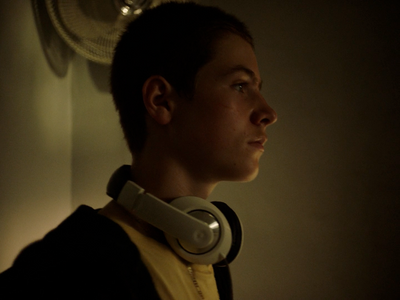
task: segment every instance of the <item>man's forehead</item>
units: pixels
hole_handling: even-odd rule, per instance
[[[198,74],[206,77],[213,76],[220,78],[233,76],[237,74],[244,74],[249,77],[251,81],[259,86],[261,81],[256,57],[252,45],[241,37],[235,34],[227,34],[215,44],[214,54],[211,60],[199,69]]]
[[[240,64],[239,65],[229,66],[225,67],[222,73],[223,76],[227,76],[235,73],[239,73],[241,72],[245,73],[249,76],[253,78],[258,79],[254,71],[248,67]]]

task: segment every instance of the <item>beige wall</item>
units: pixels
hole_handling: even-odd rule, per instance
[[[51,228],[55,226],[71,212],[71,127],[71,96],[70,89],[71,79],[70,72],[61,78],[55,76],[47,63],[40,44],[30,1],[19,1],[0,1],[0,10],[0,138],[1,142],[0,153],[0,270],[7,268],[21,248],[36,239],[40,238]]]
[[[73,111],[72,122],[72,182],[71,189],[72,195],[71,202],[74,209],[80,205],[85,204],[95,207],[102,207],[110,200],[105,192],[109,177],[121,164],[131,164],[131,157],[126,146],[122,131],[119,125],[118,116],[116,112],[109,92],[108,81],[109,67],[89,63],[82,57],[76,56],[73,66],[71,85],[71,98]]]
[[[204,0],[203,3],[217,4],[243,19],[254,34],[265,96],[278,113],[279,121],[268,130],[269,139],[258,179],[248,184],[223,183],[215,191],[210,200],[222,200],[231,205],[242,218],[245,231],[245,242],[242,254],[232,266],[236,299],[393,299],[399,276],[399,250],[394,243],[399,234],[398,213],[399,145],[398,141],[399,81],[398,36],[398,26],[391,8],[383,1],[361,1],[357,4],[346,4],[342,1],[282,1]],[[0,33],[1,168],[0,183],[0,271],[9,266],[20,248],[32,240],[40,237],[81,203],[100,208],[107,200],[104,191],[109,175],[119,164],[130,162],[107,89],[107,68],[94,65],[75,54],[64,77],[54,75],[46,62],[37,34],[30,3],[21,0],[1,4]]]

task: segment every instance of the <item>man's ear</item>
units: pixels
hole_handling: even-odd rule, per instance
[[[171,119],[171,114],[173,109],[174,103],[173,98],[175,94],[175,90],[167,80],[163,76],[155,75],[148,78],[143,85],[142,89],[143,101],[147,111],[151,118],[161,125],[164,125],[169,123]]]

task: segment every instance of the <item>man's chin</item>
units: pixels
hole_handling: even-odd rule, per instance
[[[243,174],[243,175],[237,178],[237,180],[232,180],[234,181],[246,183],[244,182],[250,182],[254,180],[258,175],[259,171],[259,170],[258,166],[257,168],[253,170]]]

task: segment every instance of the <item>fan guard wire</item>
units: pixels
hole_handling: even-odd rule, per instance
[[[84,57],[94,62],[107,65],[111,64],[114,48],[126,26],[132,20],[145,9],[160,4],[161,0],[102,0],[45,0],[47,8],[51,21],[57,32],[71,48]]]

